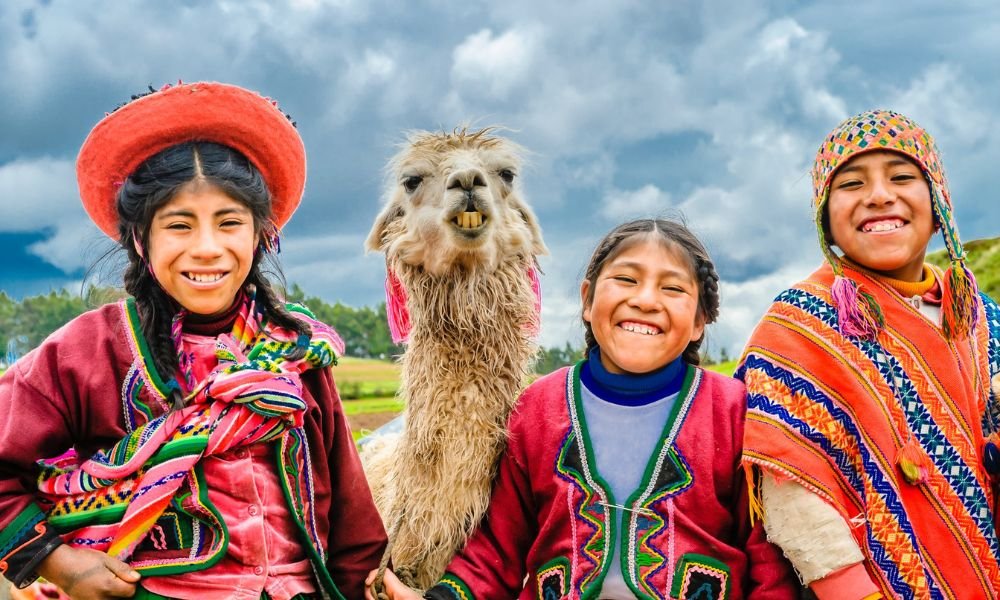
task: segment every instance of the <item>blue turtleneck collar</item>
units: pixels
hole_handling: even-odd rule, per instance
[[[679,392],[683,384],[687,370],[687,365],[680,356],[658,370],[643,374],[615,374],[608,371],[601,362],[600,347],[595,347],[588,353],[588,359],[580,370],[581,383],[603,400],[616,404],[628,406],[639,406],[647,404]]]

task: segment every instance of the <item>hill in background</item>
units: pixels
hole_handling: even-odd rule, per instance
[[[967,255],[967,265],[974,274],[980,289],[996,301],[1000,302],[1000,237],[968,241],[963,244]],[[946,269],[948,265],[948,257],[945,249],[927,254],[926,261]]]

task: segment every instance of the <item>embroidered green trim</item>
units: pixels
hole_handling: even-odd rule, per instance
[[[454,595],[454,597],[460,600],[475,600],[475,596],[464,581],[456,575],[446,572],[441,578],[436,586],[441,586],[445,588]]]
[[[189,560],[177,560],[163,561],[164,564],[158,564],[152,561],[134,561],[131,566],[137,571],[146,576],[174,575],[208,568],[214,565],[225,555],[229,542],[228,529],[220,513],[210,502],[202,465],[197,463],[194,468],[194,478],[191,486],[195,492],[195,503],[205,514],[197,517],[181,509],[181,512],[191,518],[195,529],[199,530],[204,523],[213,535],[212,546],[208,553]],[[205,543],[201,539],[195,543]]]
[[[607,559],[611,551],[611,544],[617,534],[617,511],[614,507],[615,501],[611,488],[596,470],[596,460],[589,442],[589,435],[583,410],[580,374],[585,359],[580,361],[567,373],[567,402],[572,429],[572,433],[560,458],[562,463],[564,456],[572,450],[571,444],[575,443],[579,453],[579,464],[583,481],[578,482],[588,495],[581,507],[578,515],[593,525],[597,530],[582,550],[599,566],[580,581],[581,600],[589,600],[598,597],[611,562]],[[592,507],[594,516],[602,520],[596,520],[587,512],[588,507]],[[596,504],[592,501],[595,493],[598,499]]]
[[[129,335],[134,346],[139,353],[145,378],[153,386],[156,393],[165,400],[169,397],[170,387],[157,371],[147,342],[142,331],[134,297],[130,297],[123,300],[129,328]]]
[[[671,590],[671,597],[680,600],[728,600],[730,593],[730,568],[724,563],[714,558],[694,553],[686,553],[680,558],[675,573]]]
[[[27,532],[34,528],[35,525],[45,519],[45,514],[36,504],[32,503],[26,506],[14,519],[8,526],[0,530],[0,559],[4,558],[13,550],[15,545],[19,542],[25,541]]]
[[[570,563],[567,557],[560,556],[543,564],[536,572],[536,600],[560,600],[568,595],[571,587],[571,578]]]
[[[312,567],[322,588],[335,600],[346,600],[337,587],[325,564],[324,560],[307,530],[300,513],[301,497],[298,489],[294,490],[294,494],[299,500],[298,505],[293,498],[293,491],[290,488],[286,474],[294,475],[297,471],[293,465],[288,464],[283,447],[277,447],[275,453],[275,459],[278,470],[281,475],[278,479],[287,505],[291,510],[298,534],[307,552]]]
[[[683,424],[700,387],[703,371],[691,365],[687,365],[684,381],[663,428],[658,445],[650,456],[639,487],[627,500],[626,505],[634,508],[627,517],[628,538],[622,540],[621,565],[627,583],[638,598],[649,600],[661,598],[640,573],[640,568],[651,574],[668,559],[646,544],[648,540],[667,526],[666,517],[651,508],[654,503],[667,496],[674,495],[688,488],[693,482],[693,476],[674,446],[674,442]],[[639,520],[644,519],[644,531],[639,535]],[[673,474],[663,482],[664,474]]]

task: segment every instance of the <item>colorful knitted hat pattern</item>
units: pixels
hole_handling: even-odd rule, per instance
[[[832,179],[838,168],[861,153],[877,150],[898,152],[915,161],[922,171],[930,188],[932,209],[941,231],[950,260],[950,265],[944,276],[942,306],[942,328],[948,338],[964,338],[975,326],[978,313],[978,291],[974,277],[965,266],[965,255],[953,216],[952,205],[945,175],[934,140],[922,127],[904,115],[889,110],[872,110],[849,118],[835,128],[820,147],[812,170],[814,215],[821,247],[836,276],[831,291],[833,302],[837,310],[842,333],[852,336],[874,338],[884,324],[883,313],[872,295],[859,289],[857,283],[843,275],[842,259],[831,249],[823,224]]]

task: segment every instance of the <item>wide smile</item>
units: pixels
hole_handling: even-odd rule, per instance
[[[881,217],[864,220],[857,230],[863,233],[878,234],[890,233],[898,230],[908,225],[908,222],[901,218],[897,217]]]
[[[229,271],[217,271],[215,272],[182,272],[182,276],[191,284],[195,287],[204,288],[209,288],[213,287],[223,280],[229,275]]]
[[[617,327],[627,332],[644,336],[655,336],[663,333],[662,329],[654,325],[635,321],[623,321],[617,325]]]

